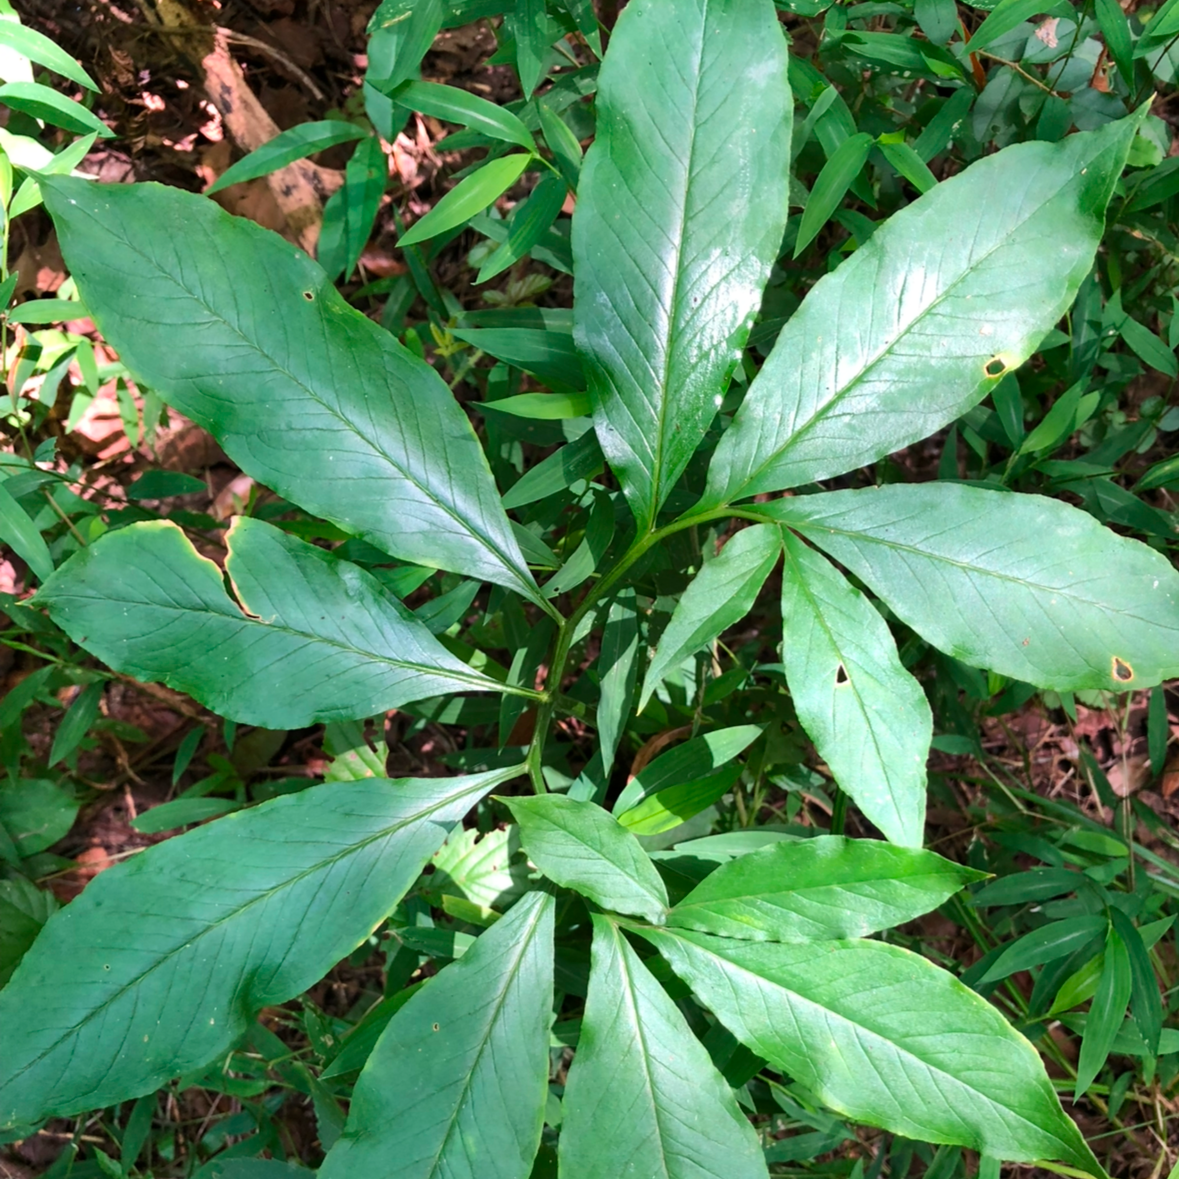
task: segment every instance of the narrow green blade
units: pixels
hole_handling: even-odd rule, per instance
[[[504,799],[520,826],[522,842],[532,862],[555,883],[577,891],[607,909],[641,916],[658,924],[664,920],[668,899],[663,880],[635,836],[596,803],[549,794],[540,797]]]
[[[923,841],[926,778],[925,767],[932,736],[932,715],[921,684],[902,666],[891,631],[874,606],[821,555],[784,529],[785,557],[782,592],[783,654],[787,679],[800,721],[841,786],[865,814],[893,843],[919,847]]]
[[[966,884],[986,876],[927,851],[898,847],[879,841],[827,835],[798,841],[784,841],[736,858],[715,870],[671,910],[666,921],[672,926],[755,941],[806,942],[865,936],[907,922],[937,907]]]

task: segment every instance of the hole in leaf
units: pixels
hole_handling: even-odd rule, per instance
[[[305,290],[303,294],[304,299],[308,301],[314,301],[314,293],[309,290]]]
[[[996,356],[988,361],[984,369],[986,375],[991,378],[999,377],[1003,375],[1008,367],[1006,363],[1000,356]]]
[[[1112,662],[1113,674],[1114,678],[1122,682],[1128,682],[1134,678],[1134,673],[1132,667],[1120,658],[1114,657]]]
[[[835,681],[836,686],[843,686],[850,682],[844,665],[840,663],[837,669]]]
[[[432,1024],[432,1029],[436,1032],[440,1030],[440,1024],[436,1022]]]

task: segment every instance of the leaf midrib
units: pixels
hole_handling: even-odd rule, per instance
[[[1139,622],[1153,622],[1138,615],[1124,610],[1116,611],[1108,603],[1086,597],[1069,587],[1047,584],[1024,577],[1020,577],[921,548],[913,544],[884,539],[867,532],[832,525],[810,518],[799,524],[797,519],[788,522],[790,527],[806,532],[808,528],[816,532],[824,531],[868,544],[911,554],[931,563],[941,563],[952,566],[966,573],[990,578],[1035,591],[1064,596],[1084,605],[1110,613],[1116,613]]]
[[[399,462],[374,440],[367,437],[337,409],[321,398],[311,386],[296,376],[258,343],[207,303],[204,298],[194,293],[175,276],[164,269],[155,258],[146,254],[126,237],[119,235],[124,246],[142,259],[160,275],[202,308],[213,318],[300,389],[314,402],[336,419],[349,432],[382,458],[428,500],[453,520],[461,530],[477,538],[500,562],[505,570],[511,573],[516,583],[531,597],[526,579],[522,578],[514,563],[485,532],[460,516],[454,508],[441,499],[429,488],[421,483]],[[90,210],[74,205],[97,225],[110,232]],[[100,311],[96,318],[106,318]]]
[[[773,451],[743,482],[738,490],[725,498],[729,502],[750,494],[746,489],[755,483],[768,467],[780,461],[804,435],[826,418],[835,407],[881,363],[896,346],[947,299],[961,283],[965,281],[996,252],[1009,246],[1010,239],[1077,180],[1076,174],[1011,228],[1002,241],[978,257],[899,332],[880,348],[877,353],[859,369],[855,376],[818,407],[804,424],[794,429],[782,445]]]
[[[546,909],[546,902],[542,901],[530,917],[530,924],[525,937],[521,938],[518,950],[495,1002],[493,1010],[486,1022],[485,1029],[470,1068],[463,1082],[449,1118],[449,1124],[428,1173],[428,1179],[434,1179],[438,1174],[446,1148],[456,1130],[459,1114],[465,1102],[476,1071],[491,1039],[492,1032],[512,986],[530,949]]]
[[[956,1076],[937,1065],[924,1060],[917,1053],[835,1009],[792,989],[784,984],[759,974],[687,938],[682,939],[726,967],[761,984],[766,984],[783,992],[794,1000],[834,1017],[842,1023],[886,1044],[930,1073],[947,1079],[969,1090],[991,1106],[1003,1109],[1040,1133],[1048,1133],[1065,1148],[1071,1159],[1074,1149],[1055,1132],[1033,1121],[1019,1109],[999,1103],[997,1099],[974,1087],[969,1080]],[[920,957],[900,947],[889,948],[902,955]],[[721,970],[722,977],[728,972],[725,968]],[[856,1116],[844,1110],[845,1116]]]
[[[141,604],[156,610],[181,616],[197,615],[226,620],[244,628],[259,627],[267,631],[304,640],[308,645],[321,644],[365,660],[412,672],[450,678],[470,685],[474,689],[489,691],[503,690],[504,685],[473,673],[464,673],[449,669],[414,663],[354,647],[342,641],[301,631],[282,623],[270,622],[248,616],[243,612],[235,614],[209,609],[186,608],[148,601]],[[62,594],[56,597],[55,602],[73,601],[108,605],[113,600],[109,597],[75,594]]]
[[[634,980],[626,954],[627,947],[624,938],[616,926],[611,925],[611,934],[624,982],[628,1012],[640,1050],[644,1087],[659,1140],[659,1159],[662,1168],[661,1175],[670,1179],[670,1169],[667,1164],[667,1151],[664,1144],[667,1137],[664,1131],[651,1066],[651,1055],[643,1021],[640,1016],[638,999],[635,989]]]
[[[549,819],[539,816],[535,817],[546,824],[554,831],[571,839],[591,853],[591,858],[600,857],[618,871],[627,881],[638,889],[641,895],[654,902],[659,910],[667,912],[666,899],[651,891],[649,887],[633,873],[633,866],[613,857],[607,850],[592,844],[575,832]],[[660,879],[656,872],[656,879]]]
[[[673,350],[678,338],[677,328],[679,291],[684,277],[682,263],[687,220],[687,202],[692,183],[698,126],[697,120],[706,33],[710,0],[703,0],[692,88],[691,130],[688,141],[681,198],[678,204],[678,221],[673,238],[675,244],[672,288],[668,302],[668,331],[656,391],[659,399],[655,451],[651,474],[651,500],[645,525],[649,532],[658,513],[666,442],[666,423],[670,402],[669,387]]]
[[[759,901],[793,913],[788,905],[771,899],[780,896],[807,899],[807,894],[814,892],[851,891],[854,886],[902,883],[907,886],[912,881],[928,880],[934,882],[941,878],[938,873],[930,872],[916,876],[899,878],[893,877],[876,877],[859,881],[785,889],[774,892],[761,891],[711,897],[691,902],[690,894],[668,913],[672,916],[714,905],[744,904]],[[926,891],[919,883],[914,886],[917,891]]]
[[[292,888],[308,877],[354,854],[359,854],[371,844],[396,834],[410,825],[428,819],[432,814],[456,801],[466,793],[473,792],[477,787],[470,786],[435,802],[428,807],[349,846],[338,853],[322,860],[273,887],[255,895],[217,921],[209,924],[179,946],[162,955],[147,968],[121,986],[100,1004],[87,1010],[84,1018],[70,1027],[12,1076],[13,1080],[25,1074],[120,998],[174,958],[226,923],[235,920],[255,905],[268,900],[285,889]]]

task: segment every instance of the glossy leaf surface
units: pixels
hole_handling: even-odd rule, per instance
[[[763,1179],[768,1174],[758,1140],[728,1085],[674,1003],[610,920],[595,914],[590,983],[578,1049],[568,1076],[559,1149],[562,1174],[587,1179],[614,1179],[629,1175],[666,1179]]]
[[[461,88],[414,80],[401,85],[390,94],[398,104],[443,120],[469,127],[493,138],[516,144],[531,152],[535,152],[535,144],[529,131],[522,121],[509,110]]]
[[[804,484],[855,469],[933,433],[981,400],[1005,373],[1023,363],[1070,305],[1091,264],[1104,226],[1104,212],[1138,122],[1129,118],[1095,132],[1072,135],[1059,144],[1018,144],[977,162],[894,215],[838,269],[818,282],[786,325],[714,455],[703,503],[713,505]]]
[[[279,494],[404,559],[504,584],[535,598],[537,594],[470,423],[439,376],[364,315],[348,306],[316,264],[279,237],[194,195],[150,184],[105,186],[67,177],[46,177],[42,182],[68,264],[94,320],[128,366],[178,410],[210,431],[240,467]]]
[[[52,89],[39,83],[28,81],[15,81],[0,85],[0,102],[9,107],[32,117],[79,134],[93,133],[105,138],[113,138],[115,133],[87,108]]]
[[[401,704],[446,692],[499,689],[497,685],[452,656],[406,608],[369,573],[259,521],[240,517],[229,534],[227,569],[242,606],[229,598],[219,567],[198,554],[176,524],[150,521],[118,530],[73,556],[43,587],[38,600],[65,631],[115,669],[149,682],[159,680],[191,695],[223,716],[273,729],[297,728],[322,720],[366,718]]]
[[[267,175],[294,162],[341,143],[367,138],[363,127],[336,118],[301,124],[282,132],[229,167],[204,193],[209,196],[232,185]]]
[[[719,554],[703,566],[681,597],[662,635],[645,677],[640,700],[640,712],[662,678],[745,616],[752,607],[781,550],[781,538],[778,528],[756,525],[739,532],[729,540]]]
[[[663,921],[668,900],[665,886],[655,867],[636,838],[612,816],[595,803],[567,798],[556,793],[538,797],[504,799],[520,826],[522,843],[532,862],[555,883],[576,890],[606,909],[642,916],[659,925]]]
[[[319,1179],[527,1179],[540,1141],[549,1069],[548,1045],[553,995],[553,898],[534,891],[476,940],[464,956],[443,969],[397,1012],[382,1035],[357,1083],[345,1132],[320,1168]]]
[[[772,514],[795,527],[870,586],[898,617],[938,648],[971,665],[985,667],[1038,686],[1060,690],[1142,688],[1179,673],[1179,576],[1165,557],[1138,542],[1117,536],[1083,511],[1051,499],[947,483],[833,492],[775,502]]]
[[[783,841],[739,857],[715,870],[669,912],[667,922],[672,926],[757,941],[803,942],[867,936],[929,912],[967,884],[985,876],[927,851],[897,847],[880,841],[832,836],[820,836],[798,841]]]
[[[48,37],[34,29],[12,20],[0,21],[0,45],[75,82],[92,91],[98,92],[100,88],[89,74],[82,68],[78,62]]]
[[[585,358],[599,439],[642,528],[650,523],[705,434],[757,308],[785,226],[791,111],[784,40],[770,0],[633,0],[619,20],[599,76],[597,138],[584,159],[573,226],[576,338]]]
[[[842,787],[866,815],[893,843],[919,847],[923,840],[925,805],[925,765],[932,735],[932,715],[921,685],[901,664],[891,632],[877,610],[827,560],[790,533],[784,532],[785,554],[782,591],[783,656],[794,705],[803,726]]]
[[[522,152],[491,160],[464,178],[398,240],[402,248],[425,241],[460,225],[490,205],[519,179],[531,157]]]
[[[207,1063],[234,1043],[261,1007],[285,1001],[310,986],[372,931],[404,893],[452,826],[492,787],[514,775],[515,770],[457,778],[333,783],[282,797],[164,842],[102,872],[77,899],[53,917],[0,996],[0,1125],[39,1123],[43,1118],[97,1108],[150,1092],[171,1077]]]
[[[845,1115],[918,1140],[963,1145],[1008,1160],[1058,1159],[1101,1174],[1079,1131],[1063,1112],[1035,1049],[988,1003],[944,971],[917,955],[882,942],[859,940],[800,945],[749,942],[686,931],[666,932],[645,928],[639,931],[656,945],[675,971],[743,1044],[801,1082],[831,1108]]]

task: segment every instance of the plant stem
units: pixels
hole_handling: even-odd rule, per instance
[[[560,686],[565,673],[573,637],[582,621],[598,602],[608,595],[631,568],[654,546],[676,533],[711,520],[732,516],[762,520],[758,514],[725,506],[681,518],[659,529],[653,529],[638,537],[607,572],[591,586],[568,619],[564,619],[551,606],[549,611],[559,623],[546,682],[546,690],[538,708],[536,726],[526,759],[529,776],[534,790],[539,795],[547,792],[542,770],[544,747],[560,696]]]

